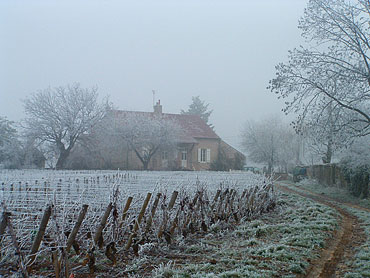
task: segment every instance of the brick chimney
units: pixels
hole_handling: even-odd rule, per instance
[[[162,105],[160,104],[160,100],[158,100],[156,104],[153,108],[154,108],[154,113],[158,115],[161,115],[162,113]]]

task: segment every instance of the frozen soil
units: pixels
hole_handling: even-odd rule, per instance
[[[328,243],[326,248],[322,250],[320,259],[313,262],[308,272],[307,277],[370,277],[369,251],[367,252],[369,245],[369,233],[368,228],[370,212],[369,208],[361,206],[352,202],[342,202],[343,198],[340,198],[341,202],[337,204],[338,198],[334,199],[323,193],[316,193],[301,187],[296,187],[293,183],[287,182],[280,182],[278,186],[283,191],[295,193],[331,207],[340,214],[342,219],[339,228],[335,233],[335,235]]]

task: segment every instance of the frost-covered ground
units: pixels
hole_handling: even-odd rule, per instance
[[[39,209],[45,207],[48,203],[53,202],[66,204],[67,203],[89,204],[91,208],[100,208],[107,205],[112,200],[114,191],[118,189],[120,197],[123,199],[128,196],[135,196],[139,203],[145,194],[149,192],[155,193],[164,191],[170,194],[175,190],[180,191],[196,191],[198,186],[204,187],[213,192],[221,187],[225,188],[230,187],[240,190],[263,183],[266,179],[260,175],[247,172],[184,172],[146,171],[72,171],[26,170],[0,170],[0,200],[5,203],[9,210],[17,211],[26,209],[31,213],[39,214]]]
[[[346,188],[335,186],[328,186],[319,184],[316,180],[304,179],[300,182],[295,184],[295,189],[299,188],[300,189],[306,189],[314,192],[319,194],[323,194],[328,196],[340,202],[345,202],[353,204],[362,206],[370,209],[370,198],[365,199],[357,198],[350,194],[348,189]]]
[[[314,180],[306,179],[294,185],[285,182],[284,185],[289,186],[297,190],[308,190],[319,194],[323,194],[337,201],[336,204],[348,211],[359,219],[360,225],[364,232],[365,241],[359,246],[357,247],[351,259],[346,262],[346,265],[351,269],[345,276],[345,278],[351,278],[370,277],[370,212],[366,209],[370,209],[370,199],[360,199],[350,195],[347,189],[330,186],[321,185]],[[358,205],[364,207],[365,209],[361,209]]]
[[[338,216],[335,210],[293,194],[280,193],[275,210],[244,219],[237,224],[218,221],[210,225],[208,230],[185,236],[177,233],[169,244],[162,240],[149,241],[141,246],[137,255],[126,252],[122,246],[118,249],[117,265],[113,267],[102,250],[96,250],[97,269],[96,273],[97,277],[121,277],[214,278],[239,277],[298,277],[307,271],[310,261],[318,256],[319,251],[337,226]],[[66,216],[79,210],[82,203],[89,203],[89,215],[85,221],[98,223],[101,216],[109,201],[119,204],[121,211],[127,196],[134,196],[134,209],[139,208],[146,193],[167,192],[168,200],[174,189],[183,194],[196,191],[200,188],[206,188],[210,194],[221,188],[233,188],[240,192],[269,183],[263,176],[244,172],[156,172],[114,171],[0,171],[1,187],[1,200],[15,213],[22,217],[22,221],[15,222],[16,227],[25,229],[24,223],[37,223],[31,233],[31,239],[44,208],[48,202],[55,204],[60,215],[49,223],[47,233],[56,239],[56,228],[69,224]],[[37,272],[38,277],[53,277],[53,271],[50,261],[50,252],[45,248],[38,255],[38,262],[45,266]],[[84,277],[89,271],[88,266],[80,267],[85,256],[75,256],[72,250],[70,261],[75,278]],[[114,235],[114,228],[109,228],[104,235],[106,242],[117,239]],[[23,232],[19,238],[30,238],[30,230]],[[12,254],[5,252],[2,257],[3,261]],[[13,248],[9,244],[6,248]],[[159,228],[157,223],[154,229]]]
[[[334,209],[299,196],[288,193],[282,193],[279,197],[280,201],[277,208],[273,213],[265,214],[257,219],[244,223],[228,233],[224,231],[218,231],[215,226],[210,235],[197,242],[185,243],[179,252],[184,256],[197,256],[183,264],[178,264],[173,260],[164,261],[152,273],[152,277],[185,278],[222,278],[233,277],[237,278],[248,277],[260,278],[265,277],[302,277],[301,275],[306,273],[311,261],[317,258],[320,250],[325,247],[325,243],[338,224],[338,214]],[[140,273],[129,277],[144,277]]]
[[[70,189],[70,194],[82,193],[81,191],[88,195],[91,190],[109,191],[115,186],[120,186],[122,190],[126,190],[129,194],[141,194],[155,191],[159,189],[177,190],[185,188],[192,190],[196,189],[195,184],[199,183],[206,186],[211,189],[215,189],[219,188],[220,184],[227,186],[231,185],[237,188],[244,188],[253,184],[261,181],[262,176],[248,172],[187,172],[181,171],[177,172],[155,171],[79,171],[19,170],[0,170],[0,180],[2,184],[2,190],[8,191],[12,183],[15,190],[23,189],[28,186],[31,191],[36,188],[43,190],[46,186],[51,191],[61,189],[65,190]],[[108,193],[103,196],[109,196]]]
[[[342,205],[343,209],[346,209],[356,216],[360,220],[362,228],[364,229],[364,233],[367,239],[356,249],[355,254],[350,261],[345,262],[352,270],[346,274],[345,278],[355,278],[370,277],[370,212],[361,210]]]
[[[0,178],[1,185],[0,192],[2,209],[11,213],[10,219],[15,229],[17,239],[22,250],[27,254],[38,230],[43,213],[50,205],[52,212],[45,234],[46,241],[40,246],[40,250],[37,254],[39,262],[47,263],[50,253],[55,246],[66,247],[67,233],[72,229],[83,204],[88,204],[88,211],[80,229],[78,240],[81,248],[86,251],[92,243],[91,235],[95,235],[105,211],[110,205],[112,209],[104,230],[104,243],[114,242],[120,245],[119,250],[123,251],[124,244],[130,234],[145,197],[149,192],[153,196],[150,200],[149,207],[151,211],[154,205],[154,196],[161,193],[160,201],[157,214],[153,218],[153,224],[148,233],[144,234],[146,242],[158,241],[155,236],[159,233],[162,225],[170,226],[162,223],[177,223],[174,228],[178,227],[177,232],[170,232],[174,235],[183,233],[182,227],[186,228],[186,233],[200,232],[200,222],[203,230],[213,226],[211,222],[220,221],[233,222],[244,221],[269,210],[276,205],[275,194],[270,180],[260,175],[242,172],[147,172],[123,171],[0,171]],[[11,237],[7,234],[2,243],[2,247],[0,265],[8,265],[14,255]],[[173,211],[169,207],[169,201],[174,190],[179,192]],[[133,196],[133,201],[125,217],[123,211],[129,196]],[[149,208],[144,218],[148,219]],[[140,234],[144,231],[140,228]],[[215,196],[220,196],[217,200]]]

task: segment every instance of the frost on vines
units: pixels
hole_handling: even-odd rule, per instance
[[[98,97],[97,88],[93,88],[89,89],[81,88],[79,84],[74,84],[53,88],[49,88],[39,91],[24,101],[24,106],[27,117],[25,120],[25,126],[28,137],[37,140],[42,143],[47,144],[56,149],[58,156],[56,164],[57,169],[63,168],[68,157],[77,142],[81,140],[83,134],[87,134],[103,117],[107,109],[108,105],[103,103],[98,103]]]
[[[165,115],[158,115],[151,113],[137,112],[113,111],[111,117],[107,117],[107,126],[106,126],[108,134],[115,136],[119,140],[126,142],[136,155],[143,165],[143,169],[147,170],[152,157],[160,150],[170,151],[175,149],[180,133],[180,128],[174,121],[167,119]]]
[[[117,258],[117,277],[122,277],[122,266],[128,269],[134,264],[137,258],[145,260],[147,256],[154,258],[168,250],[168,243],[177,248],[183,246],[186,237],[191,241],[196,237],[207,234],[217,236],[226,232],[232,227],[258,217],[261,213],[267,213],[275,208],[277,200],[271,179],[261,175],[243,172],[184,172],[173,175],[173,172],[157,171],[54,171],[31,171],[19,170],[0,172],[0,178],[5,182],[1,185],[0,192],[3,201],[0,205],[0,209],[11,214],[14,233],[0,229],[1,253],[0,264],[10,269],[4,275],[18,269],[19,262],[32,262],[33,274],[51,274],[63,270],[59,277],[65,277],[69,266],[70,272],[86,273],[93,270],[101,273],[107,269],[107,258],[114,264]],[[46,211],[49,216],[42,243],[30,253],[37,234]],[[84,208],[86,213],[74,237],[70,237]],[[12,234],[18,243],[20,249],[25,256],[18,259],[20,252],[15,253],[15,247],[12,238]],[[53,269],[51,255],[58,258],[60,267]],[[142,211],[145,197],[149,192],[152,196],[147,204],[147,208]],[[135,223],[139,223],[140,213],[144,219],[134,232]],[[107,253],[109,246],[115,246],[116,251]],[[131,237],[131,248],[125,250]],[[111,273],[114,267],[109,267]],[[97,259],[90,260],[92,256]]]
[[[276,77],[269,82],[271,91],[286,99],[284,113],[299,113],[296,124],[297,131],[312,130],[316,138],[324,138],[329,145],[334,143],[327,142],[340,135],[346,139],[370,134],[370,44],[368,40],[370,36],[370,2],[359,0],[351,2],[345,1],[311,0],[299,24],[303,36],[306,40],[308,46],[295,49],[289,52],[289,62],[276,65]]]

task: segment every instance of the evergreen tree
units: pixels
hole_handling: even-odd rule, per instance
[[[21,145],[18,139],[17,131],[14,126],[14,122],[10,121],[5,117],[0,117],[0,163],[1,167],[10,168],[19,168],[21,164]]]
[[[199,96],[192,97],[192,102],[189,106],[188,110],[187,111],[181,110],[181,114],[196,115],[200,116],[212,129],[213,127],[213,125],[209,123],[208,124],[209,117],[213,111],[214,110],[208,110],[208,108],[209,104],[206,104],[205,101],[202,101]]]

